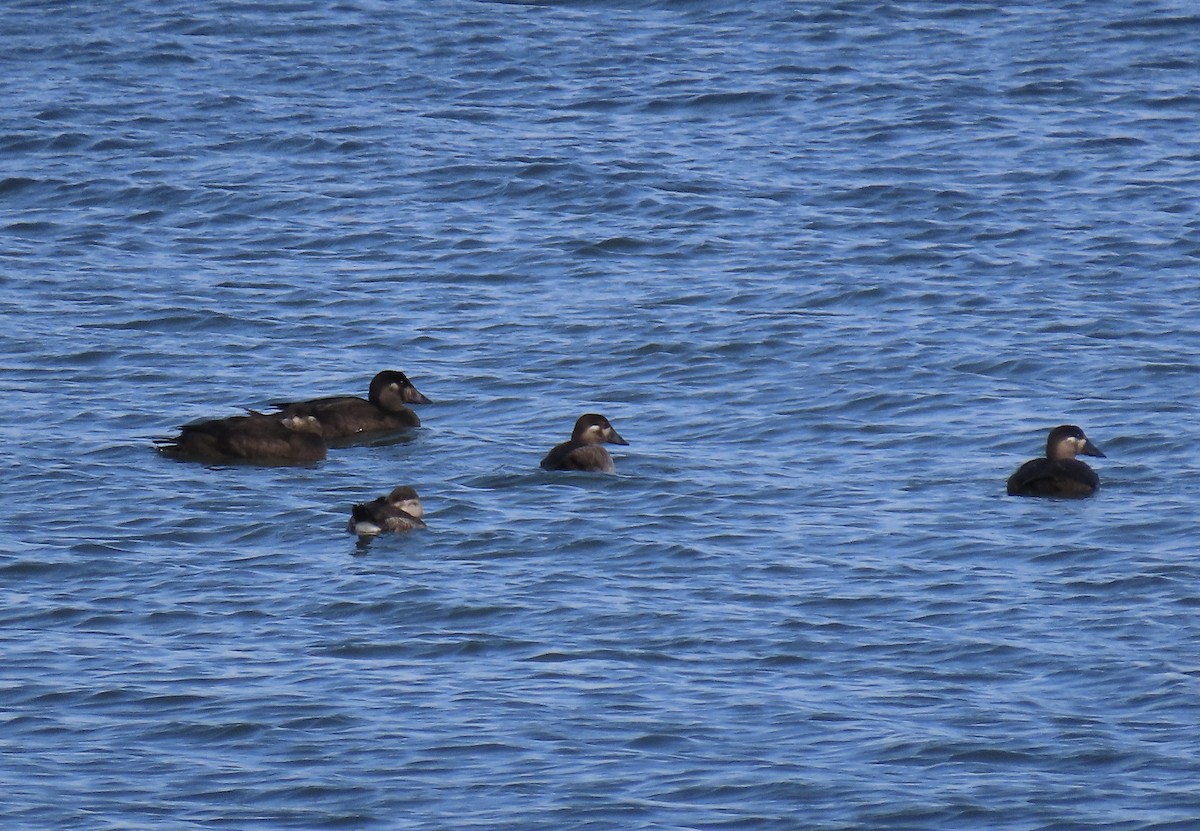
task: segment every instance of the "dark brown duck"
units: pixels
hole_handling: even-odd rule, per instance
[[[207,420],[184,425],[178,436],[159,444],[159,451],[174,458],[212,463],[245,462],[265,464],[305,464],[326,459],[327,448],[318,419],[311,417],[252,414]]]
[[[388,494],[371,501],[353,505],[347,531],[363,537],[371,537],[386,532],[398,533],[425,527],[423,520],[423,507],[416,491],[412,487],[401,486],[394,489]]]
[[[1082,429],[1074,425],[1063,425],[1053,429],[1048,435],[1045,457],[1031,460],[1020,466],[1007,482],[1007,494],[1025,496],[1078,498],[1092,496],[1101,484],[1098,475],[1084,462],[1075,457],[1079,455],[1106,456],[1087,438]]]
[[[615,466],[609,453],[601,444],[605,442],[620,445],[629,445],[615,430],[604,415],[586,414],[579,417],[575,425],[571,439],[552,448],[539,465],[546,470],[570,470],[615,473]]]
[[[406,405],[430,403],[429,399],[419,392],[403,372],[389,370],[378,373],[371,381],[367,399],[350,396],[339,396],[279,404],[280,414],[286,416],[314,416],[320,423],[326,441],[343,440],[363,435],[395,431],[420,427],[420,417]]]

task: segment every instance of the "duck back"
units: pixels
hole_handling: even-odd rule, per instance
[[[564,470],[615,473],[615,465],[608,451],[598,444],[586,444],[576,441],[569,441],[560,444],[551,449],[539,465],[544,470]]]
[[[248,415],[201,421],[182,426],[179,436],[159,446],[164,454],[181,459],[211,462],[248,462],[266,464],[301,464],[326,459],[327,448],[315,419],[284,418],[253,413]]]
[[[419,427],[421,423],[416,413],[405,406],[395,410],[386,410],[366,400],[350,396],[317,399],[280,405],[282,414],[288,416],[315,416],[322,425],[322,433],[327,441],[343,439],[360,434],[385,432]]]
[[[1087,464],[1076,459],[1058,460],[1046,458],[1038,458],[1026,462],[1008,479],[1007,490],[1008,495],[1076,498],[1092,496],[1099,488],[1099,477]]]

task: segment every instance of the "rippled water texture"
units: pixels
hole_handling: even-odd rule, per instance
[[[890,829],[1188,829],[1200,824],[1200,570],[1197,565],[1200,206],[1200,15],[1186,2],[940,3],[295,2],[9,3],[0,17],[0,298],[5,399],[0,594],[0,821],[11,828]],[[188,421],[314,396],[358,393],[381,368],[404,369],[428,398],[419,431],[298,467],[208,467],[158,457],[153,444]],[[1104,452],[1099,496],[1077,503],[1007,498],[1004,480],[1061,422],[1080,424]],[[631,444],[614,448],[617,476],[543,473],[537,462],[583,412],[603,412]],[[357,546],[345,529],[349,507],[401,484],[421,491],[429,529]]]

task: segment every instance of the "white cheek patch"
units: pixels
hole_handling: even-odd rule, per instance
[[[420,519],[423,515],[423,509],[419,500],[405,500],[396,507],[413,517]]]
[[[1056,458],[1072,459],[1082,452],[1086,444],[1086,439],[1082,439],[1075,437],[1068,437],[1061,440],[1056,446]]]

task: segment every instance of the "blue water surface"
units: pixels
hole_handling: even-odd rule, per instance
[[[0,15],[0,345],[4,394],[0,550],[0,820],[7,829],[354,828],[549,829],[1188,829],[1200,827],[1200,567],[1196,564],[1200,370],[1200,15],[1184,0],[1037,3],[683,2],[46,2],[15,0]],[[363,393],[379,369],[403,369],[432,401],[404,440],[338,449],[311,467],[205,466],[160,458],[153,445],[186,422],[306,397]],[[1091,501],[1007,498],[1004,481],[1058,423],[1078,423],[1107,454]],[[588,411],[604,412],[631,445],[614,449],[618,475],[544,473],[537,462]],[[345,530],[349,507],[401,483],[422,493],[429,529],[360,546]]]

